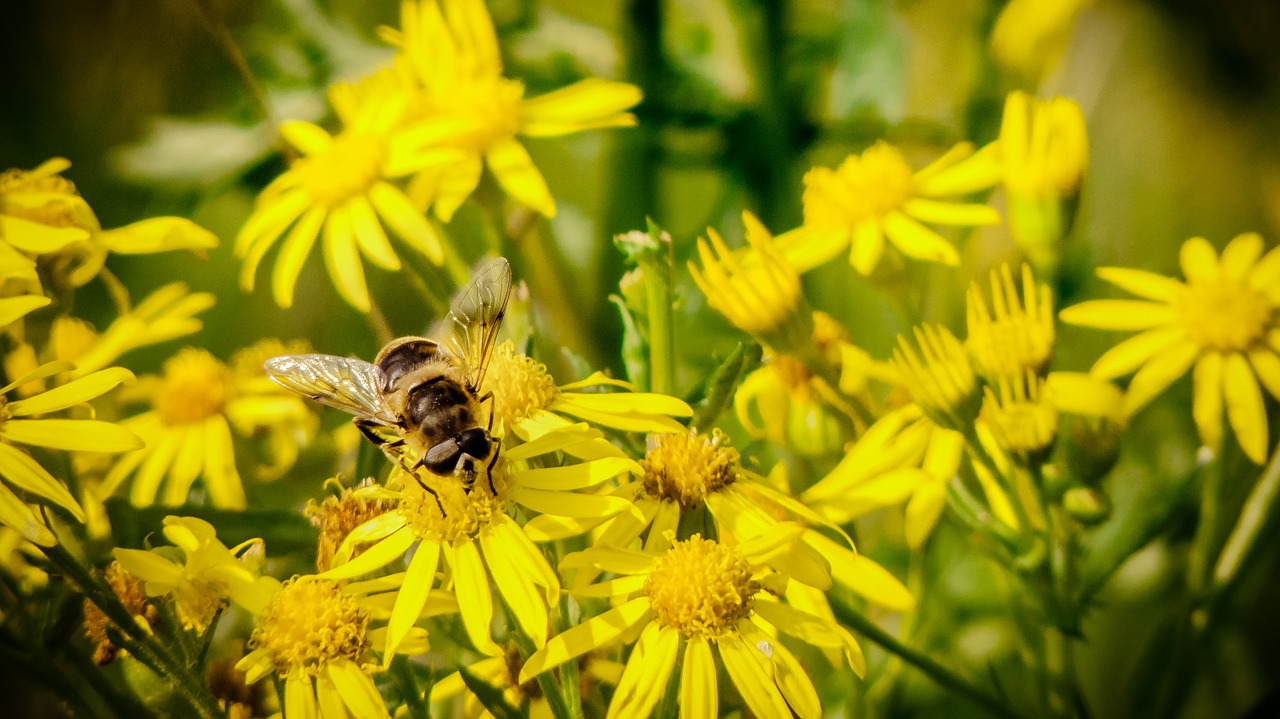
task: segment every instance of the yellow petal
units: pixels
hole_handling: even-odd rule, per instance
[[[840,254],[851,243],[852,235],[846,227],[837,229],[801,227],[775,237],[775,245],[785,260],[799,272],[806,272],[827,262]]]
[[[1131,417],[1166,388],[1190,369],[1197,357],[1200,348],[1190,343],[1185,343],[1170,348],[1143,366],[1134,377],[1127,390],[1124,403],[1124,413],[1126,417]]]
[[[802,665],[788,649],[780,643],[774,643],[772,647],[772,660],[775,672],[775,680],[784,697],[796,715],[802,719],[820,719],[822,715],[821,702],[811,680]]]
[[[1123,399],[1123,393],[1114,385],[1091,374],[1071,372],[1052,372],[1046,380],[1045,391],[1053,405],[1061,412],[1116,420],[1120,418]]]
[[[691,637],[686,643],[681,674],[680,695],[680,719],[716,719],[718,715],[718,694],[716,666],[709,643],[703,637]]]
[[[454,579],[454,588],[457,595],[464,627],[475,648],[483,654],[494,656],[501,655],[501,649],[492,641],[490,625],[493,615],[493,606],[487,574],[482,562],[477,544],[471,540],[453,545],[451,555]]]
[[[642,392],[581,393],[564,391],[574,387],[586,386],[588,380],[561,387],[562,392],[551,406],[553,410],[558,408],[560,402],[571,401],[575,406],[588,408],[603,412],[653,414],[677,417],[690,417],[693,413],[692,408],[681,399],[662,394]],[[592,384],[605,384],[605,382],[597,381]]]
[[[1175,323],[1178,319],[1178,315],[1173,308],[1168,305],[1136,300],[1096,300],[1084,302],[1064,309],[1059,313],[1060,320],[1067,323],[1111,330],[1146,330],[1163,325]]]
[[[96,234],[95,242],[110,251],[121,254],[147,254],[178,250],[202,250],[217,247],[218,239],[216,235],[188,219],[177,217],[158,217],[143,220],[118,228]]]
[[[334,211],[329,214],[324,225],[322,246],[324,262],[330,276],[343,299],[361,312],[369,312],[370,300],[358,249],[354,229],[351,225],[350,215],[344,212]]]
[[[637,514],[633,503],[622,497],[581,494],[517,487],[512,493],[512,500],[539,513],[567,517],[583,518],[598,517],[609,517],[622,513]]]
[[[323,207],[315,207],[304,214],[292,228],[284,241],[272,272],[272,282],[273,298],[279,307],[288,308],[292,304],[294,289],[301,269],[321,229],[327,210]]]
[[[594,567],[602,570],[620,574],[639,574],[647,572],[652,566],[655,557],[649,554],[629,549],[601,545],[567,555],[561,560],[559,567],[562,572],[568,569],[587,567]]]
[[[443,249],[438,234],[428,221],[412,205],[400,190],[386,183],[379,182],[370,189],[369,197],[379,216],[403,239],[412,247],[421,253],[437,266],[443,264]]]
[[[19,533],[24,539],[39,546],[50,547],[57,544],[57,538],[53,533],[34,512],[30,507],[4,485],[0,483],[0,522]]]
[[[628,458],[611,457],[590,462],[537,469],[523,470],[518,472],[518,481],[521,486],[534,489],[567,491],[588,488],[626,472],[642,474],[643,470],[637,462]]]
[[[1280,399],[1280,356],[1264,349],[1258,349],[1249,351],[1248,356],[1249,361],[1262,384],[1274,398]]]
[[[401,263],[390,243],[368,199],[363,196],[355,196],[343,209],[349,216],[351,225],[363,254],[375,264],[389,271],[398,271],[401,267]]]
[[[786,719],[791,713],[772,676],[766,672],[761,663],[752,653],[759,653],[763,650],[759,647],[748,647],[736,634],[728,634],[718,641],[719,654],[727,673],[752,712],[763,719]]]
[[[539,674],[595,649],[609,646],[616,640],[652,617],[648,597],[639,597],[587,620],[549,639],[546,645],[530,656],[521,671],[519,678],[520,683],[526,682]]]
[[[0,237],[15,248],[32,255],[38,255],[59,252],[73,244],[87,240],[90,236],[89,231],[76,227],[54,227],[16,217],[0,214]]]
[[[337,580],[353,578],[381,568],[400,558],[417,539],[410,527],[402,527],[348,562],[334,567],[318,575],[320,578]]]
[[[869,218],[857,223],[853,228],[850,239],[850,263],[861,274],[870,274],[876,267],[883,253],[885,242],[885,235],[881,224],[878,220]]]
[[[242,483],[235,466],[234,447],[230,425],[224,416],[216,415],[207,421],[205,437],[206,446],[204,452],[205,463],[204,474],[205,490],[209,493],[210,499],[216,507],[231,509],[243,509],[247,505]]]
[[[946,485],[940,482],[933,481],[921,484],[913,494],[905,509],[905,521],[904,532],[909,548],[916,549],[921,547],[934,528],[945,504],[946,492]]]
[[[1224,275],[1234,280],[1241,280],[1245,278],[1254,264],[1261,256],[1266,244],[1259,234],[1250,232],[1241,234],[1232,239],[1224,249],[1220,261],[1221,269]]]
[[[917,198],[913,198],[903,204],[902,211],[909,216],[926,223],[954,226],[982,226],[999,224],[1001,218],[999,212],[988,205],[959,203]]]
[[[383,665],[388,666],[399,645],[421,614],[436,578],[436,573],[440,555],[440,545],[435,542],[420,542],[408,566],[403,583],[396,595],[396,600],[387,625],[386,645],[383,650]]]
[[[607,713],[608,719],[647,719],[663,695],[678,654],[680,635],[674,628],[661,625],[655,622],[646,627],[628,661],[623,674],[616,688]]]
[[[281,137],[292,145],[305,155],[315,155],[327,152],[333,147],[332,137],[324,130],[315,124],[303,121],[287,121],[280,124],[279,130]]]
[[[939,234],[899,212],[891,212],[882,219],[883,231],[891,243],[905,255],[919,260],[937,262],[948,265],[956,265],[960,261],[956,249]]]
[[[143,440],[131,431],[119,425],[96,420],[46,419],[27,420],[14,419],[0,424],[0,436],[9,441],[35,446],[72,450],[103,452],[122,452],[139,449],[144,446]]]
[[[502,536],[491,532],[481,532],[478,538],[490,574],[499,592],[525,635],[538,647],[543,646],[547,638],[549,626],[547,614],[548,609],[545,600],[512,557],[516,550],[510,549]],[[542,564],[546,564],[539,554]]]
[[[1196,361],[1193,372],[1193,415],[1202,443],[1216,452],[1221,448],[1223,400],[1224,387],[1223,382],[1223,359],[1221,354],[1216,352],[1207,352]]]
[[[1152,329],[1129,338],[1116,345],[1099,357],[1090,371],[1091,375],[1104,379],[1110,379],[1122,376],[1135,370],[1157,355],[1188,339],[1183,327],[1177,325]]]
[[[363,671],[355,662],[345,659],[328,662],[326,674],[332,681],[355,719],[382,719],[389,716],[384,702],[371,677]]]
[[[547,218],[553,218],[556,213],[555,204],[545,181],[523,146],[512,137],[496,140],[485,155],[485,161],[506,193],[519,202],[534,209]]]
[[[0,299],[0,328],[5,327],[38,308],[46,306],[53,302],[50,298],[38,295],[25,295]]]
[[[640,102],[642,94],[639,88],[631,84],[590,78],[522,102],[520,109],[522,120],[521,134],[532,136],[556,136],[589,129],[635,124],[635,118],[626,111]]]
[[[907,588],[885,568],[868,557],[857,553],[813,530],[806,532],[805,540],[826,557],[831,565],[832,580],[844,585],[873,603],[897,611],[911,611],[916,606],[916,601]]]
[[[284,696],[284,714],[292,719],[319,719],[319,715],[313,683],[309,675],[302,671],[293,671],[286,676]]]
[[[1150,272],[1140,270],[1114,267],[1105,267],[1095,270],[1098,277],[1114,285],[1143,298],[1163,303],[1171,302],[1185,286],[1177,280]]]
[[[1187,240],[1182,246],[1180,252],[1180,262],[1183,274],[1188,280],[1207,279],[1216,274],[1218,270],[1218,261],[1217,254],[1212,245],[1205,239],[1197,237]]]
[[[1223,370],[1223,390],[1228,418],[1243,451],[1254,463],[1261,464],[1266,460],[1268,432],[1266,411],[1261,390],[1245,358],[1236,352],[1225,356]]]
[[[135,381],[134,374],[125,368],[115,367],[90,374],[30,398],[9,403],[8,408],[9,415],[17,417],[42,414],[56,411],[86,402],[109,391],[118,385]]]

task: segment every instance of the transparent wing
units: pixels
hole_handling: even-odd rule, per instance
[[[266,360],[263,367],[270,378],[284,387],[323,404],[390,427],[399,426],[396,418],[387,405],[381,393],[382,375],[376,366],[363,360],[320,354],[282,355]]]
[[[465,289],[455,299],[446,321],[449,331],[448,345],[464,367],[470,387],[474,390],[480,387],[504,316],[511,288],[511,271],[509,263],[503,258],[499,258],[482,269]]]

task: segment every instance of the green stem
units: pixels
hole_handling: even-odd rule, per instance
[[[993,715],[1007,719],[1018,719],[1022,716],[1006,706],[999,700],[942,665],[923,653],[907,646],[840,599],[833,599],[831,603],[832,610],[841,623],[854,629],[870,640],[919,670],[940,686],[964,697]]]
[[[194,0],[194,4],[210,35],[215,44],[234,68],[249,94],[251,100],[263,119],[268,121],[272,119],[264,90],[249,66],[246,58],[222,18],[203,0]],[[288,154],[293,150],[286,150]]]
[[[430,714],[428,705],[424,698],[424,693],[419,690],[412,666],[407,658],[401,655],[393,658],[390,669],[409,716],[415,719],[429,719]]]
[[[1206,469],[1205,483],[1202,489],[1200,513],[1190,559],[1188,583],[1193,596],[1201,593],[1207,586],[1215,562],[1217,538],[1221,516],[1221,499],[1224,469],[1224,457],[1218,453]]]
[[[1255,484],[1219,557],[1213,572],[1213,587],[1215,595],[1223,593],[1236,582],[1242,567],[1255,549],[1266,528],[1280,509],[1280,448],[1276,449],[1259,482]]]

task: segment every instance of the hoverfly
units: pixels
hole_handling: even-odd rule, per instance
[[[454,301],[441,328],[448,335],[443,342],[412,336],[395,339],[382,348],[372,363],[359,359],[320,354],[285,355],[268,359],[263,366],[273,381],[310,399],[355,415],[353,422],[363,434],[416,479],[444,510],[437,492],[419,479],[415,469],[423,466],[435,474],[462,478],[467,494],[472,490],[479,466],[487,462],[489,489],[496,494],[491,474],[499,456],[499,443],[491,438],[492,411],[486,427],[479,426],[480,404],[492,400],[492,393],[478,396],[505,312],[511,288],[511,268],[505,259],[499,258],[483,268]],[[408,465],[406,456],[417,460]]]

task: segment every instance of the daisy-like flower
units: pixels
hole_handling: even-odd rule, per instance
[[[196,479],[203,478],[203,489],[216,507],[244,508],[246,499],[235,456],[232,429],[280,431],[289,436],[291,429],[305,429],[308,411],[303,401],[260,376],[261,357],[280,348],[274,344],[252,352],[249,362],[240,362],[241,368],[255,362],[256,366],[239,374],[204,349],[185,348],[164,363],[162,376],[149,382],[147,395],[152,408],[121,423],[146,439],[146,447],[122,457],[107,474],[100,489],[102,497],[112,494],[131,476],[130,501],[140,506],[156,503],[174,505],[186,502]],[[295,444],[306,441],[305,433],[290,440]]]
[[[99,273],[109,252],[125,254],[147,254],[179,249],[203,251],[217,246],[216,236],[187,219],[175,217],[152,218],[111,230],[104,230],[89,205],[77,192],[74,185],[59,174],[71,166],[67,159],[53,158],[32,171],[10,170],[0,176],[0,261],[12,256],[12,250],[53,264],[56,274],[64,278],[71,287],[81,287]]]
[[[919,351],[912,347],[905,337],[899,336],[898,346],[894,351],[894,364],[899,374],[901,383],[918,406],[938,425],[964,433],[976,417],[980,408],[981,392],[967,352],[963,344],[945,327],[925,324],[915,328],[914,332]]]
[[[360,490],[375,488],[376,484],[372,478],[366,478],[353,488],[344,488],[336,495],[327,496],[320,504],[310,499],[304,513],[319,533],[316,563],[318,571],[322,572],[331,569],[336,552],[353,530],[365,523],[397,508],[398,503],[390,499],[361,496]]]
[[[783,352],[798,349],[808,343],[813,330],[810,313],[805,305],[799,274],[783,257],[775,245],[771,234],[753,214],[744,211],[743,218],[749,250],[745,253],[731,251],[714,229],[708,228],[709,243],[699,238],[698,247],[702,270],[692,261],[688,263],[690,273],[709,304],[739,329],[758,338],[768,346]]]
[[[148,550],[117,548],[113,550],[114,557],[128,573],[144,581],[148,597],[171,596],[179,620],[186,629],[202,632],[229,600],[252,612],[262,611],[278,583],[274,578],[258,576],[257,565],[261,563],[262,540],[250,539],[230,549],[217,538],[215,528],[204,519],[172,516],[164,517],[163,535],[173,544]]]
[[[1053,268],[1057,265],[1060,243],[1070,230],[1087,164],[1087,140],[1084,116],[1078,104],[1066,98],[1056,97],[1049,100],[1035,99],[1015,90],[1006,101],[999,143],[1010,234],[1038,268]]]
[[[384,37],[401,50],[399,60],[409,79],[412,96],[405,120],[421,140],[460,149],[464,156],[455,162],[430,168],[415,177],[410,192],[422,207],[432,206],[436,215],[446,222],[477,185],[483,165],[487,165],[500,186],[510,197],[548,217],[555,216],[556,206],[545,181],[517,136],[553,137],[594,129],[633,126],[637,120],[627,111],[641,100],[640,89],[629,84],[591,78],[534,98],[525,98],[524,83],[504,77],[495,29],[482,0],[458,0],[440,4],[434,0],[405,0],[402,4],[402,29],[384,31]]]
[[[761,717],[821,717],[820,699],[800,661],[777,638],[778,631],[819,647],[839,650],[850,667],[861,675],[866,664],[854,637],[843,627],[778,601],[786,582],[765,564],[775,538],[767,537],[734,546],[694,537],[674,543],[660,556],[620,549],[591,549],[566,557],[561,567],[588,566],[615,573],[618,578],[581,588],[578,595],[617,598],[619,605],[552,638],[526,661],[519,678],[526,680],[595,649],[636,641],[609,708],[608,717],[647,717],[664,695],[671,672],[681,658],[679,709],[683,717],[714,717],[719,715],[718,665],[723,667],[750,712]]]
[[[1140,270],[1100,267],[1097,276],[1142,298],[1138,300],[1093,300],[1064,309],[1059,315],[1064,322],[1109,330],[1140,331],[1137,335],[1118,344],[1098,359],[1090,373],[1106,380],[1136,371],[1124,398],[1124,417],[1131,417],[1185,373],[1193,369],[1193,414],[1202,442],[1214,449],[1221,447],[1224,411],[1243,452],[1256,464],[1264,461],[1267,451],[1268,426],[1261,384],[1274,398],[1280,395],[1280,248],[1264,253],[1264,240],[1254,232],[1234,237],[1219,257],[1210,242],[1198,237],[1184,242],[1180,257],[1185,282]]]
[[[1030,267],[1024,264],[1021,271],[1022,299],[1018,294],[1011,269],[1003,263],[998,270],[992,270],[990,277],[991,301],[990,309],[977,282],[971,284],[967,298],[968,336],[965,343],[977,371],[989,381],[1008,376],[1017,377],[1029,371],[1040,375],[1052,356],[1055,338],[1053,298],[1049,286],[1035,283]]]
[[[318,237],[321,241],[325,266],[341,297],[356,308],[367,313],[370,303],[361,257],[388,271],[397,272],[402,266],[383,226],[388,227],[406,244],[436,265],[443,264],[443,251],[438,233],[391,180],[412,174],[448,155],[434,149],[422,149],[398,130],[405,99],[396,93],[355,104],[344,86],[336,86],[329,95],[344,129],[334,136],[314,124],[300,121],[285,122],[280,128],[281,136],[303,156],[261,192],[255,209],[236,236],[235,253],[243,262],[239,281],[246,292],[253,289],[259,264],[274,245],[281,245],[271,276],[273,298],[280,307],[291,307],[298,276]]]
[[[249,641],[250,651],[235,667],[245,673],[245,683],[253,684],[273,673],[284,681],[284,717],[309,717],[332,719],[390,717],[386,705],[369,673],[373,666],[365,660],[372,642],[370,625],[374,612],[346,585],[313,576],[299,576],[279,585],[258,613],[257,624]]]
[[[1000,376],[994,390],[992,386],[984,387],[984,401],[980,417],[1002,448],[1013,455],[1021,457],[1038,454],[1049,449],[1056,438],[1059,424],[1059,414],[1044,386],[1044,381],[1029,370],[1022,376],[1012,375]]]
[[[681,432],[686,428],[673,417],[692,417],[692,408],[677,398],[655,393],[636,392],[628,383],[608,378],[598,372],[580,381],[558,386],[543,364],[515,350],[514,343],[508,340],[496,348],[488,366],[480,394],[493,393],[493,433],[498,436],[513,434],[526,441],[575,424],[574,418],[603,427],[633,432]],[[602,441],[579,445],[570,449],[619,455]],[[585,389],[598,390],[593,392],[578,391]]]
[[[336,580],[358,577],[397,562],[413,547],[411,558],[389,617],[384,657],[389,659],[419,616],[441,569],[452,583],[467,634],[478,651],[495,657],[502,653],[490,634],[495,609],[490,580],[510,610],[514,625],[540,647],[548,634],[548,609],[558,603],[560,580],[522,527],[505,510],[509,500],[536,512],[583,517],[609,517],[635,509],[623,498],[572,491],[595,486],[622,473],[640,471],[633,459],[607,457],[577,464],[530,469],[525,467],[532,459],[600,436],[583,425],[547,435],[502,452],[492,471],[477,477],[469,493],[457,478],[431,475],[422,470],[416,478],[400,476],[400,490],[378,489],[363,495],[396,501],[398,506],[353,530],[336,552],[332,568],[319,576]],[[371,543],[361,555],[352,558],[355,547]]]
[[[959,261],[958,252],[948,241],[925,224],[961,226],[997,225],[1000,215],[988,205],[962,203],[941,199],[990,188],[999,180],[998,154],[992,145],[975,154],[971,145],[959,144],[936,161],[915,173],[897,148],[881,140],[860,155],[851,155],[837,168],[814,167],[804,176],[804,226],[777,238],[786,258],[802,272],[822,264],[849,248],[852,266],[862,274],[871,274],[881,258],[887,240],[903,254],[914,259],[954,265]]]
[[[24,538],[38,545],[52,546],[57,540],[46,525],[14,491],[19,490],[36,496],[68,511],[77,521],[86,522],[85,513],[65,485],[53,476],[16,444],[75,451],[110,452],[125,452],[141,446],[143,440],[124,426],[92,419],[54,418],[42,416],[87,403],[123,383],[133,381],[133,374],[122,368],[106,369],[24,399],[9,402],[5,395],[22,385],[54,375],[71,367],[62,363],[50,363],[39,368],[0,389],[0,477],[5,480],[0,486],[0,521],[21,533]]]

